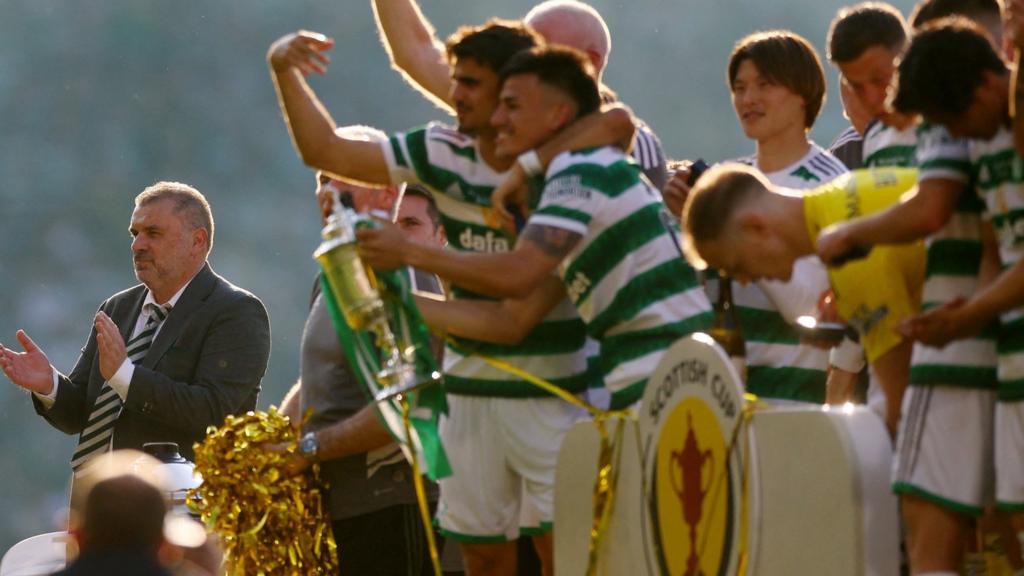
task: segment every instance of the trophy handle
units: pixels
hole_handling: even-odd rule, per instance
[[[714,478],[715,463],[714,455],[710,449],[706,449],[700,455],[702,480],[703,478],[703,472],[705,463],[711,464],[707,467],[709,471],[707,477],[707,483],[701,487],[701,492],[702,496],[707,494],[710,488]]]
[[[684,494],[683,483],[683,455],[682,451],[672,450],[670,460],[672,465],[670,468],[669,474],[674,493],[682,500]],[[678,471],[678,482],[677,479],[677,469]]]

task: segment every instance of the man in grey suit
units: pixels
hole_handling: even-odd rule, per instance
[[[65,376],[52,367],[44,352],[20,329],[16,335],[25,352],[20,353],[0,345],[0,367],[11,381],[32,393],[36,412],[64,433],[80,435],[71,466],[78,471],[90,458],[113,449],[140,448],[147,442],[176,442],[185,458],[193,459],[192,443],[203,440],[207,426],[221,424],[227,415],[253,410],[269,357],[270,331],[267,313],[259,299],[215,274],[206,261],[213,242],[214,224],[209,205],[202,193],[182,183],[158,182],[137,195],[130,227],[135,274],[142,284],[119,293],[104,301],[95,315],[93,329],[72,372]]]

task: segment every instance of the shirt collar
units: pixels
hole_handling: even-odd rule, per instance
[[[168,311],[174,307],[181,297],[184,292],[198,274],[198,270],[197,273],[194,275],[162,306],[168,310]],[[143,310],[147,312],[153,308],[159,306],[156,302],[151,291],[147,289],[147,292],[143,304]]]

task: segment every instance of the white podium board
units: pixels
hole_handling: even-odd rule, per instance
[[[634,419],[626,422],[619,460],[615,507],[598,557],[597,574],[612,576],[692,576],[825,574],[895,576],[898,572],[898,529],[896,501],[889,489],[891,447],[882,422],[866,409],[849,406],[835,411],[809,404],[762,401],[753,406],[745,404],[738,375],[725,354],[702,333],[676,342],[667,352],[650,379]],[[556,473],[555,512],[555,576],[586,575],[593,515],[592,504],[601,439],[593,422],[581,422],[568,432],[562,447]],[[616,421],[607,424],[610,433]]]

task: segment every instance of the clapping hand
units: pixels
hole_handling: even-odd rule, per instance
[[[127,357],[125,342],[117,326],[102,310],[95,315],[95,327],[96,331],[98,356],[101,374],[107,381],[111,380]]]
[[[53,387],[53,369],[46,355],[23,330],[19,330],[15,335],[25,352],[19,353],[0,344],[0,368],[13,383],[24,389],[43,395],[51,394]]]

